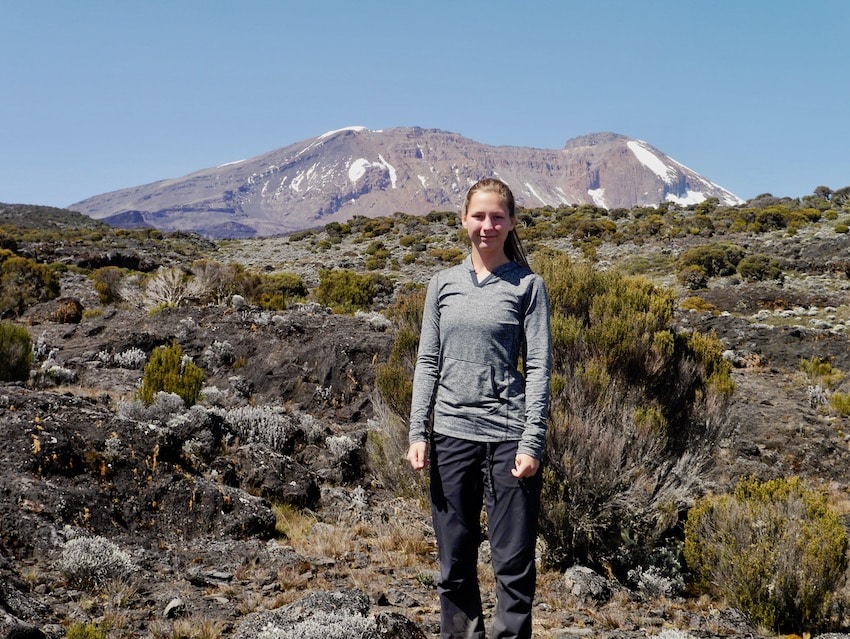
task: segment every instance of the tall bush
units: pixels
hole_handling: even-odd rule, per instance
[[[668,557],[669,553],[651,552],[677,531],[697,492],[716,441],[726,432],[725,407],[733,390],[729,364],[722,359],[723,344],[712,335],[677,333],[671,327],[675,302],[674,292],[655,286],[645,279],[572,263],[566,253],[546,252],[535,255],[534,268],[545,279],[550,298],[553,348],[552,394],[544,476],[541,535],[546,547],[545,559],[550,565],[563,567],[576,563],[614,570],[624,580],[632,568],[659,569],[663,566],[645,566],[648,557]],[[391,356],[376,372],[378,427],[370,434],[371,458],[389,485],[411,487],[403,468],[412,377],[424,296],[420,293],[401,298],[389,313],[399,325]]]
[[[184,355],[178,343],[174,342],[169,346],[163,346],[153,351],[148,362],[145,366],[141,386],[138,392],[138,396],[146,406],[152,405],[157,393],[161,391],[178,395],[187,407],[194,405],[198,400],[203,382],[203,370],[193,363],[189,357]]]
[[[800,633],[822,630],[830,626],[830,608],[835,590],[844,577],[847,564],[848,537],[839,514],[829,506],[825,493],[807,487],[799,477],[761,482],[753,478],[742,478],[732,495],[704,496],[689,512],[685,530],[684,554],[687,562],[707,590],[724,597],[748,616],[752,622],[782,633]]]
[[[641,564],[662,541],[671,535],[698,490],[702,471],[710,461],[713,444],[723,435],[726,424],[724,409],[733,389],[729,365],[722,358],[723,346],[714,336],[676,333],[671,327],[675,298],[674,292],[654,285],[644,278],[626,276],[615,271],[599,271],[586,264],[573,264],[566,254],[550,252],[537,254],[533,267],[545,278],[551,301],[553,344],[553,379],[541,526],[548,564],[564,567],[576,563],[614,570],[620,578]]]
[[[315,291],[317,302],[343,312],[353,312],[357,310],[367,310],[377,293],[374,278],[368,274],[360,274],[348,269],[322,269],[319,273],[319,284]]]
[[[56,272],[49,267],[29,259],[13,255],[8,251],[0,251],[5,254],[0,256],[0,316],[19,316],[29,307],[37,303],[48,301],[57,298],[60,292],[59,278]]]
[[[28,377],[33,355],[31,338],[26,328],[6,321],[0,321],[0,381],[25,381]]]
[[[740,260],[737,266],[737,270],[743,279],[750,281],[777,280],[784,280],[782,269],[777,260],[763,254],[754,254],[747,256]]]
[[[121,282],[125,274],[124,270],[118,267],[112,266],[106,266],[95,270],[91,275],[99,300],[103,304],[109,304],[121,301]]]
[[[691,248],[683,252],[679,259],[680,268],[684,268],[693,265],[701,267],[709,277],[716,276],[725,276],[735,274],[738,264],[744,256],[744,249],[734,244],[722,243],[712,243]]]
[[[408,423],[412,392],[412,379],[416,361],[425,293],[425,289],[418,289],[400,295],[386,311],[386,315],[396,324],[396,336],[388,360],[376,367],[376,382],[377,396],[375,402],[376,426],[370,431],[367,446],[371,466],[376,475],[385,485],[394,487],[400,494],[416,494],[421,488],[421,480],[412,474],[405,459],[408,443]]]

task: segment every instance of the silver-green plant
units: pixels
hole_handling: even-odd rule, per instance
[[[60,565],[62,571],[71,584],[89,590],[99,589],[111,582],[128,578],[136,569],[131,557],[114,543],[102,536],[81,536],[69,540],[64,544]]]
[[[272,624],[268,625],[257,635],[258,639],[369,639],[376,636],[376,625],[374,619],[347,611],[329,612],[318,611],[308,618],[287,627],[282,627]]]

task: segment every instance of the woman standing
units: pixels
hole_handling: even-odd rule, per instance
[[[492,631],[494,639],[531,637],[531,610],[536,585],[535,546],[541,486],[540,460],[543,453],[547,420],[551,351],[548,297],[542,278],[531,271],[516,234],[515,203],[509,187],[499,179],[487,178],[475,183],[466,194],[461,221],[471,240],[471,253],[462,264],[437,273],[428,284],[413,388],[408,459],[416,471],[430,464],[432,512],[440,557],[441,638],[485,638],[477,565],[482,503],[486,506],[497,601]]]

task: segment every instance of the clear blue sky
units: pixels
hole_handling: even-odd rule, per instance
[[[569,138],[608,130],[641,139],[744,199],[766,192],[798,198],[822,184],[836,189],[850,184],[850,44],[850,0],[488,0],[352,1],[311,0],[0,0],[0,202],[64,206],[97,194],[167,178],[264,153],[345,126],[362,125],[375,130],[409,125],[452,131],[485,144],[560,149]]]

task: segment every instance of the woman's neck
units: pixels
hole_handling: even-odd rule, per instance
[[[473,250],[471,256],[472,264],[475,271],[478,276],[489,274],[499,267],[511,261],[507,256],[504,251],[492,254],[483,254]]]

